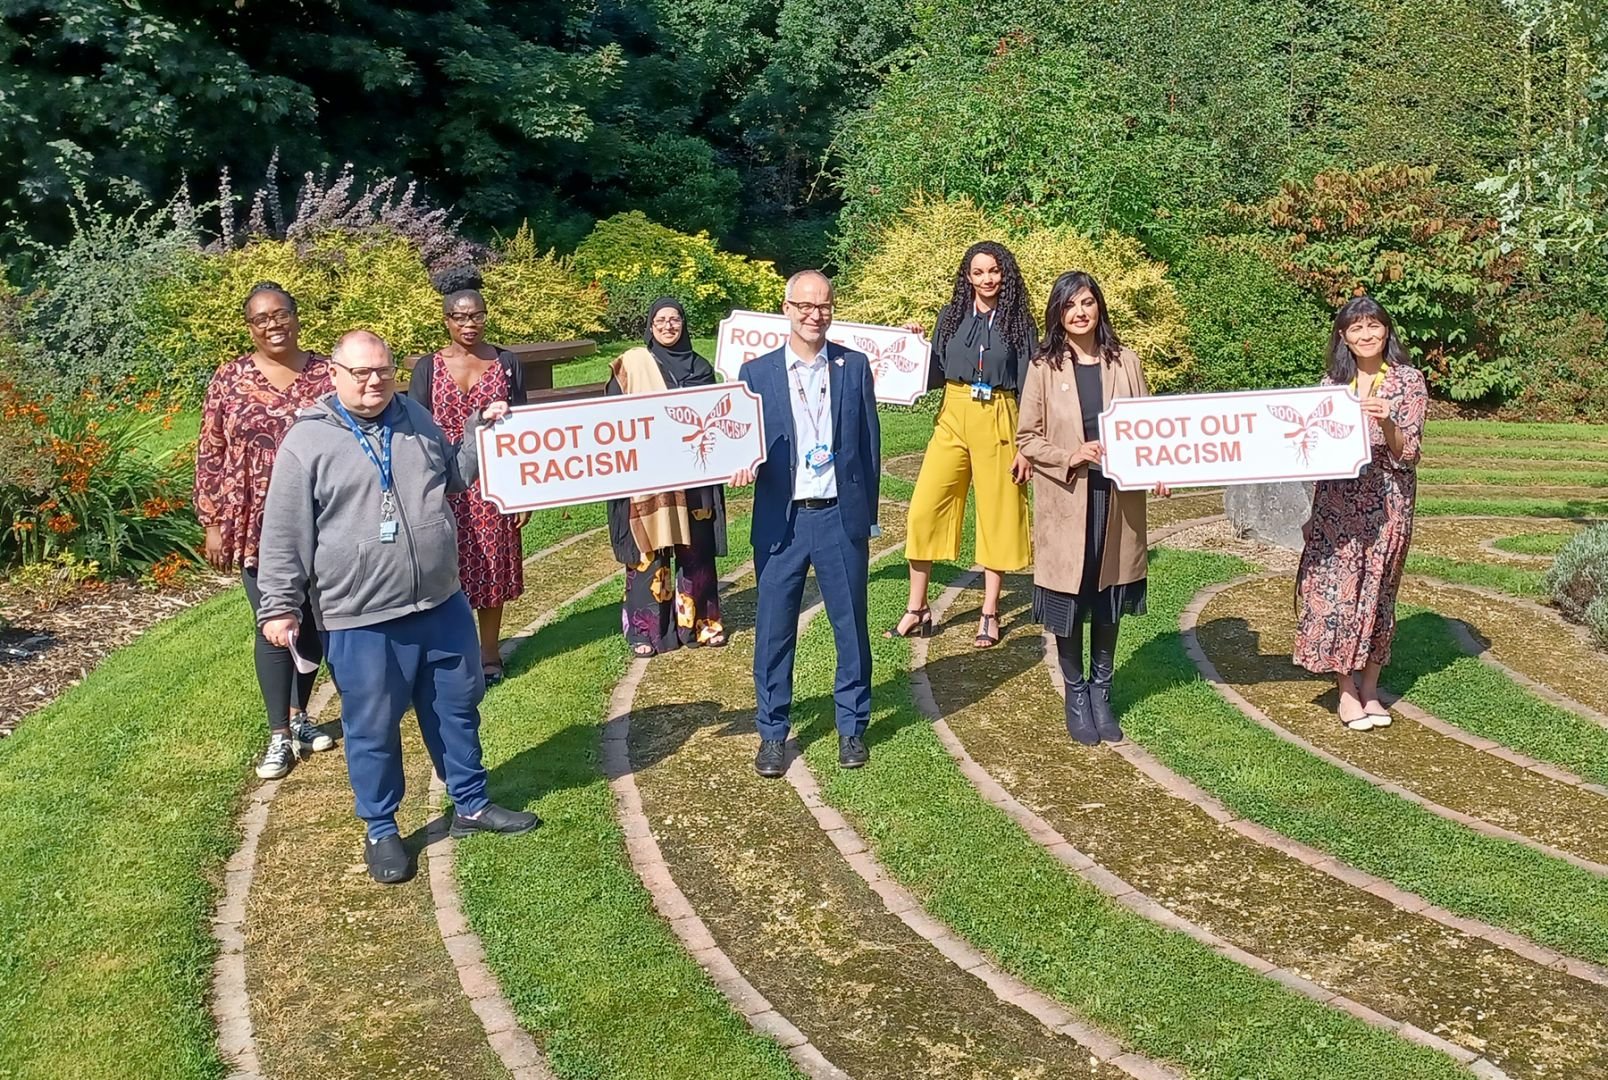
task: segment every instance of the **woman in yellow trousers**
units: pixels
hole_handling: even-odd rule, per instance
[[[984,603],[975,642],[977,648],[993,647],[1001,639],[998,606],[1004,573],[1024,569],[1031,560],[1027,503],[1023,485],[1031,477],[1031,466],[1016,452],[1017,394],[1037,345],[1037,331],[1029,307],[1026,287],[1013,254],[1001,244],[987,240],[969,247],[958,269],[951,300],[939,314],[933,336],[929,370],[929,387],[943,386],[944,396],[925,454],[909,512],[906,551],[911,573],[907,612],[885,636],[930,636],[932,621],[927,596],[933,560],[954,560],[959,556],[968,488],[976,493],[976,559],[985,569]],[[919,323],[907,327],[920,333]]]

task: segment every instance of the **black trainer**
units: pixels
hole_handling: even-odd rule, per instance
[[[400,835],[393,834],[378,841],[364,840],[364,859],[371,877],[380,884],[398,884],[412,877],[413,867]]]
[[[488,804],[480,814],[473,818],[463,816],[455,813],[449,830],[452,837],[460,839],[478,831],[506,834],[518,834],[530,831],[542,825],[541,819],[533,812],[509,810],[496,804]]]
[[[839,759],[840,767],[848,769],[859,768],[868,763],[869,757],[869,752],[863,740],[857,736],[839,736]]]
[[[785,774],[786,765],[785,742],[780,740],[762,740],[754,762],[755,771],[759,776],[770,779],[780,778]]]

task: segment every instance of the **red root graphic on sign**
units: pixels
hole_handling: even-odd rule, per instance
[[[1267,406],[1269,412],[1277,419],[1296,426],[1296,430],[1285,433],[1285,438],[1296,440],[1293,449],[1303,464],[1307,464],[1321,434],[1326,434],[1336,439],[1344,439],[1352,433],[1353,426],[1326,419],[1333,411],[1334,397],[1325,397],[1304,419],[1298,411],[1288,406],[1278,405]]]
[[[901,372],[911,372],[918,365],[918,359],[905,354],[904,349],[907,339],[902,337],[884,350],[880,349],[873,339],[856,336],[854,340],[856,347],[867,356],[870,362],[874,379],[882,379],[890,363]]]
[[[687,406],[669,406],[665,411],[670,420],[696,429],[691,433],[682,437],[682,442],[693,444],[690,448],[700,467],[705,467],[719,434],[734,439],[740,438],[746,434],[752,425],[725,418],[731,409],[731,394],[722,397],[707,416],[702,416],[695,410]]]

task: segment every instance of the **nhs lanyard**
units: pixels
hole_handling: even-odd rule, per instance
[[[393,427],[388,421],[381,425],[381,451],[377,455],[358,424],[343,404],[338,399],[333,403],[366,456],[378,471],[382,494],[380,538],[382,542],[394,542],[397,531],[397,524],[393,519],[395,511],[392,464],[392,447]]]
[[[809,401],[802,380],[801,365],[792,367],[793,387],[800,402],[804,407],[804,414],[811,428],[811,437],[816,445],[824,445],[821,438],[821,428],[825,413],[825,405],[828,387],[825,377],[820,385],[816,403],[813,407]],[[824,364],[821,369],[824,376]]]

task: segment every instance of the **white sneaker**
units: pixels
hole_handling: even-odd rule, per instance
[[[259,778],[270,780],[280,779],[287,775],[299,756],[299,744],[293,735],[283,732],[274,732],[271,738],[262,760],[256,768],[256,773]]]
[[[290,717],[289,724],[292,735],[299,742],[315,751],[326,751],[334,747],[335,740],[312,723],[305,712],[296,712]]]

